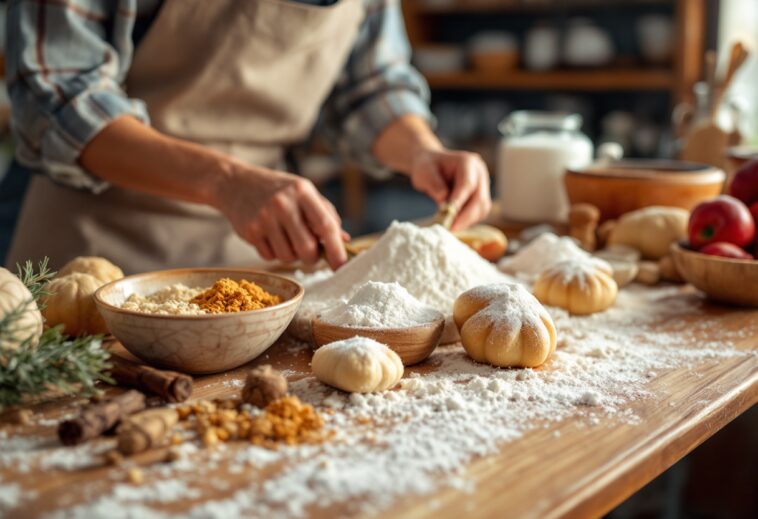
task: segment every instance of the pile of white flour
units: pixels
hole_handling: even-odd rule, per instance
[[[349,262],[328,278],[314,284],[308,289],[291,328],[295,336],[303,340],[310,340],[310,321],[326,309],[351,299],[360,287],[369,281],[397,282],[421,302],[443,313],[446,317],[451,315],[455,299],[464,291],[478,285],[508,281],[509,277],[498,271],[496,267],[482,258],[441,226],[419,227],[413,224],[394,222],[380,239],[372,247]]]
[[[513,256],[502,259],[499,263],[499,269],[523,279],[531,281],[544,271],[559,262],[567,260],[580,260],[590,258],[590,254],[580,248],[571,237],[560,237],[551,233],[544,233],[522,248]]]
[[[441,317],[441,313],[434,309],[423,304],[398,283],[388,283],[369,281],[358,288],[354,296],[347,302],[338,304],[322,313],[320,317],[322,321],[332,324],[350,327],[389,328],[405,328],[431,322]]]

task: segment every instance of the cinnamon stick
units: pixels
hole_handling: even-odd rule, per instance
[[[126,416],[141,410],[145,408],[145,396],[138,391],[131,390],[104,402],[90,405],[83,409],[78,417],[62,422],[58,428],[58,435],[61,442],[65,445],[75,445],[87,440],[98,436],[110,429]]]
[[[113,354],[110,359],[112,366],[110,374],[117,383],[134,387],[142,391],[157,395],[169,402],[181,402],[186,400],[190,397],[193,387],[193,381],[191,377],[185,374],[167,370],[161,370],[139,363],[130,361]]]
[[[130,455],[142,452],[160,445],[162,441],[178,421],[178,414],[176,410],[171,408],[157,408],[141,412],[130,417],[121,424],[118,429],[117,447],[119,452],[125,455]]]

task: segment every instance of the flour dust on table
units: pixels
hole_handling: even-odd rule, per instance
[[[508,444],[536,428],[553,428],[558,442],[558,422],[570,418],[580,427],[608,427],[617,422],[634,426],[639,420],[631,406],[636,399],[661,399],[665,396],[651,391],[648,381],[675,368],[688,367],[696,378],[701,365],[749,354],[732,348],[745,332],[725,332],[716,328],[717,318],[700,311],[701,299],[686,289],[634,287],[619,293],[617,304],[606,312],[586,317],[571,317],[564,310],[549,308],[559,336],[559,348],[541,369],[500,369],[471,361],[460,346],[438,348],[424,364],[407,369],[398,389],[380,393],[348,395],[323,385],[307,372],[300,372],[291,377],[290,392],[320,409],[335,437],[322,444],[286,446],[274,451],[239,442],[208,450],[186,442],[177,461],[143,468],[145,484],[130,490],[123,483],[95,480],[67,488],[65,496],[50,505],[58,509],[50,518],[169,518],[168,508],[189,518],[264,517],[299,517],[324,509],[343,516],[369,515],[389,510],[404,498],[428,496],[444,488],[472,489],[465,469],[474,459],[510,448]],[[52,447],[54,428],[35,441],[26,439],[29,448],[20,449],[12,430],[0,441],[0,475],[15,469],[16,479],[0,481],[0,492],[12,506],[0,503],[0,514],[21,510],[34,500],[30,482],[39,469],[67,449]],[[104,450],[96,444],[81,451],[81,459],[97,464],[95,453]],[[278,346],[293,354],[310,346],[295,342]],[[79,470],[80,465],[61,464],[57,471]],[[56,471],[43,475],[54,478]]]

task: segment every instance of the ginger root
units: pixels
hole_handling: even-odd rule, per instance
[[[245,384],[242,390],[242,398],[244,402],[248,403],[260,408],[264,408],[270,403],[287,395],[288,391],[288,386],[286,378],[279,372],[275,370],[269,365],[263,365],[253,369],[248,373]]]
[[[571,206],[569,214],[569,235],[578,241],[581,247],[590,252],[595,251],[597,244],[596,231],[600,218],[600,211],[596,206],[585,203],[579,203]]]

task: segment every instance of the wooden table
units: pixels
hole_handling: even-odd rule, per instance
[[[684,368],[663,372],[649,383],[655,398],[631,402],[630,406],[642,421],[636,425],[601,422],[593,427],[579,426],[570,419],[528,432],[522,438],[504,445],[499,453],[476,461],[468,468],[467,477],[473,484],[473,491],[445,490],[433,496],[436,508],[432,510],[429,505],[432,499],[409,496],[398,501],[387,517],[425,517],[430,515],[454,518],[470,516],[474,510],[477,517],[580,517],[599,515],[609,511],[758,401],[758,355],[753,354],[708,362],[694,371]],[[112,476],[113,467],[95,467],[71,472],[45,472],[16,473],[7,468],[0,472],[1,482],[17,481],[22,487],[36,491],[36,496],[21,509],[9,512],[10,517],[34,517],[55,509],[57,503],[78,502],[83,488]],[[709,332],[713,338],[726,331],[742,330],[736,348],[758,352],[758,310],[728,309],[699,303],[698,310],[686,319],[694,322],[706,315],[719,325]],[[227,373],[197,378],[194,398],[220,397],[236,392],[232,382],[240,379],[243,369]],[[292,371],[298,377],[308,372],[309,353],[305,350],[292,353],[279,344],[260,360]],[[38,410],[48,416],[59,416],[66,404],[66,400],[41,406]],[[52,428],[33,427],[24,429],[24,434],[51,432]],[[240,485],[254,477],[266,476],[246,474],[231,482]],[[682,296],[698,299],[693,291]],[[213,472],[208,472],[209,481],[216,477]],[[158,509],[172,510],[170,504]]]

